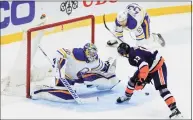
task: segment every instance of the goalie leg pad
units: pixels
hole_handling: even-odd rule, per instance
[[[93,82],[92,84],[96,86],[98,87],[95,87],[99,90],[110,90],[117,85],[120,81],[116,76],[112,76],[114,77],[108,79],[104,78],[101,78],[94,81]]]
[[[65,87],[63,83],[62,83],[60,79],[55,79],[55,84],[56,86]],[[70,85],[74,85],[76,83],[72,80],[68,79],[66,79]]]
[[[57,102],[74,102],[74,100],[72,96],[68,91],[68,90],[63,89],[59,89],[51,87],[45,86],[47,87],[43,86],[38,88],[41,88],[36,90],[32,93],[32,94],[31,98],[34,99],[40,99],[52,101]]]
[[[90,73],[83,75],[83,79],[84,83],[87,83],[92,82],[98,79],[104,77],[102,75],[93,73]]]

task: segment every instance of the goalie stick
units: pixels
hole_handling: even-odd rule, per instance
[[[73,90],[68,81],[65,79],[60,78],[60,79],[64,86],[66,86],[67,89],[71,94],[74,99],[78,104],[81,104],[90,103],[96,102],[100,99],[98,97],[86,98],[80,98],[77,93]],[[51,60],[45,52],[41,47],[39,44],[38,47],[40,49],[44,56],[45,56],[52,66],[53,68],[54,66],[51,61]]]
[[[51,60],[50,59],[44,51],[40,46],[39,44],[38,47],[44,55],[49,62],[52,66],[54,69],[54,65],[53,65]]]

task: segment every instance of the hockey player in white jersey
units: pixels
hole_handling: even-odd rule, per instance
[[[115,74],[116,62],[116,60],[110,59],[107,61],[103,62],[99,57],[97,53],[97,49],[95,45],[91,43],[87,43],[84,47],[85,48],[74,48],[71,50],[62,48],[57,50],[56,55],[56,56],[53,60],[54,66],[53,70],[55,78],[54,85],[50,87],[51,86],[46,86],[42,85],[35,89],[32,94],[32,98],[46,99],[54,101],[66,102],[69,101],[74,101],[73,97],[70,93],[66,88],[62,80],[63,79],[67,80],[70,85],[72,86],[77,83],[80,84],[85,84],[88,88],[91,87],[96,87],[96,89],[101,90],[110,90],[120,82],[117,78]]]
[[[131,36],[131,32],[134,33],[134,37],[131,37],[136,40],[136,46],[142,46],[148,48],[153,44],[153,42],[161,44],[161,46],[165,46],[165,42],[161,34],[153,33],[151,35],[150,30],[150,20],[149,16],[146,11],[142,7],[135,3],[134,3],[127,5],[127,8],[120,12],[119,12],[115,21],[114,30],[114,34],[117,38],[123,40],[121,41],[125,42],[123,35],[123,31],[124,29],[129,31]],[[107,42],[108,45],[111,46],[119,43],[118,42],[116,39],[112,39]]]

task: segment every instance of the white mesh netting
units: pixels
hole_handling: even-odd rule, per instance
[[[84,20],[83,20],[58,26],[59,27],[55,27],[38,31],[33,33],[31,39],[31,75],[30,77],[31,85],[29,89],[33,90],[33,86],[41,84],[52,85],[54,85],[54,80],[52,72],[52,67],[48,60],[45,57],[41,51],[39,50],[38,45],[40,45],[43,50],[44,50],[51,60],[52,60],[57,49],[64,48],[68,48],[70,49],[74,47],[82,47],[85,43],[90,42],[91,42],[91,30],[92,32],[91,25],[91,20],[86,19]],[[14,63],[9,71],[7,76],[3,78],[1,78],[1,95],[7,95],[26,96],[26,86],[27,54],[27,41],[27,35],[26,30],[23,35],[23,39],[20,44],[20,46],[18,52],[13,54],[17,54],[15,58],[11,58]],[[73,28],[79,26],[81,25],[85,27],[77,28]],[[40,24],[44,27],[45,21]]]

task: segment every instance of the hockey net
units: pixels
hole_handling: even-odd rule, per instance
[[[85,16],[53,23],[49,24],[46,23],[46,20],[42,22],[35,27],[25,30],[23,35],[23,39],[21,43],[17,57],[16,57],[12,68],[9,72],[7,77],[1,79],[1,95],[21,96],[25,96],[30,99],[30,94],[33,88],[33,86],[41,84],[52,85],[54,84],[54,80],[51,63],[48,61],[39,48],[39,45],[43,49],[50,59],[52,60],[57,49],[64,48],[82,47],[85,43],[90,42],[94,43],[95,24],[95,20],[93,15]],[[79,27],[83,25],[85,27]]]

